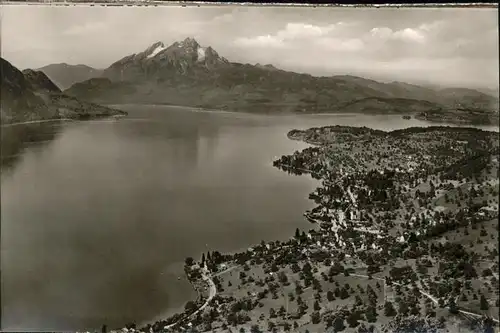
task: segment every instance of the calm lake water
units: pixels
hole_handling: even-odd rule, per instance
[[[305,148],[306,144],[287,139],[286,134],[290,129],[339,124],[371,127],[386,130],[430,124],[416,120],[405,120],[398,116],[333,115],[283,116],[276,117],[218,112],[195,112],[185,108],[121,105],[130,115],[118,121],[104,121],[32,124],[2,128],[1,216],[2,328],[19,330],[70,330],[99,328],[104,323],[111,327],[155,319],[179,310],[194,294],[190,286],[183,278],[182,265],[187,256],[198,258],[206,250],[232,251],[245,248],[262,240],[287,239],[298,227],[307,230],[310,226],[301,214],[313,204],[306,198],[317,184],[311,177],[289,175],[271,166],[275,157]]]

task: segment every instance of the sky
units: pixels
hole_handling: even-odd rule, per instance
[[[168,44],[193,36],[202,46],[211,46],[222,56],[233,62],[272,64],[279,68],[323,76],[351,74],[387,81],[401,81],[476,88],[498,88],[498,9],[476,8],[365,8],[238,6],[206,6],[111,7],[83,5],[71,6],[29,5],[1,5],[1,56],[19,68],[37,68],[53,63],[85,64],[97,68],[104,68],[127,55],[139,53],[158,40]]]

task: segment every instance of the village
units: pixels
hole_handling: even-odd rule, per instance
[[[185,264],[186,275],[198,291],[198,299],[187,303],[183,313],[140,329],[130,326],[124,330],[149,332],[410,332],[491,332],[498,324],[499,298],[498,271],[498,139],[495,134],[471,129],[439,127],[425,129],[417,128],[390,132],[338,126],[289,132],[289,138],[308,142],[314,146],[275,161],[274,166],[294,174],[309,174],[322,184],[308,197],[318,205],[303,215],[311,223],[308,231],[296,230],[295,235],[286,242],[262,242],[241,253],[223,254],[215,251],[204,254],[198,261],[187,257]]]

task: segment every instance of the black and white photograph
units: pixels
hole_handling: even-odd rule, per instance
[[[68,2],[0,3],[1,239],[1,332],[172,333],[176,332],[237,333],[493,333],[499,331],[499,34],[497,5],[471,6],[300,6],[244,4],[206,4],[114,5]]]

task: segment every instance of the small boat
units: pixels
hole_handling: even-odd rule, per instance
[[[181,280],[181,277],[178,277],[177,280]]]

